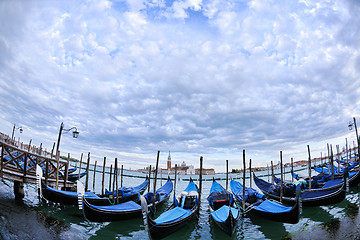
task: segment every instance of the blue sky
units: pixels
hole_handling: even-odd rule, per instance
[[[57,138],[60,123],[64,122],[66,128],[76,126],[80,132],[79,139],[72,139],[70,134],[63,135],[60,150],[64,156],[70,151],[72,157],[79,157],[81,153],[91,152],[93,160],[101,161],[105,155],[109,160],[117,157],[126,168],[137,169],[155,163],[157,150],[161,151],[160,166],[165,167],[167,155],[171,150],[174,163],[186,162],[197,167],[200,156],[204,156],[204,166],[224,172],[226,159],[230,160],[230,168],[240,168],[243,148],[257,167],[279,160],[279,151],[283,151],[284,162],[307,159],[307,144],[311,146],[313,156],[320,156],[320,152],[326,153],[326,143],[344,145],[346,136],[352,144],[355,134],[347,129],[348,122],[359,115],[360,21],[359,15],[360,5],[358,1],[263,1],[190,0],[184,1],[138,0],[120,1],[4,1],[0,2],[0,115],[1,131],[10,134],[14,123],[24,128],[24,132],[14,134],[27,143],[30,138],[35,145],[42,144],[49,149]]]

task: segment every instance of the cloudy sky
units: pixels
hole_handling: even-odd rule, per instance
[[[0,131],[10,135],[14,124],[23,127],[24,133],[15,132],[15,137],[50,149],[57,136],[62,121],[67,129],[75,125],[80,132],[79,139],[73,139],[70,134],[63,134],[60,149],[63,156],[70,152],[72,156],[78,158],[82,152],[91,152],[92,160],[101,161],[105,155],[109,160],[117,157],[126,168],[140,168],[155,163],[157,150],[161,150],[160,165],[165,167],[169,150],[174,163],[186,162],[198,168],[200,156],[204,156],[204,167],[214,167],[218,171],[224,171],[226,158],[230,160],[230,168],[241,168],[243,148],[256,166],[263,166],[279,159],[279,151],[283,151],[284,161],[307,159],[307,144],[315,157],[326,152],[326,143],[345,145],[345,136],[352,143],[355,135],[347,126],[352,117],[360,117],[360,2],[353,0],[334,1],[242,0],[148,0],[30,1],[2,0],[0,6]]]

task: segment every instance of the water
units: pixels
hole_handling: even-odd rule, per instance
[[[327,206],[304,208],[300,220],[298,224],[287,224],[270,221],[253,215],[247,215],[240,219],[236,227],[235,234],[231,237],[228,236],[215,225],[210,218],[209,213],[208,204],[206,199],[209,193],[213,176],[206,176],[205,174],[203,184],[200,214],[199,218],[192,221],[184,228],[167,237],[166,239],[280,239],[285,236],[293,235],[328,222],[332,219],[341,219],[347,216],[346,206],[350,203],[360,204],[359,195],[360,189],[359,187],[351,189],[347,195],[346,200],[339,204]],[[47,228],[54,228],[57,226],[56,232],[60,232],[60,236],[64,239],[148,239],[142,218],[125,221],[105,223],[95,223],[89,222],[83,217],[82,213],[77,207],[71,206],[65,206],[44,201],[38,198],[36,186],[31,184],[25,184],[25,195],[24,202],[28,207],[41,211],[46,217],[47,226]],[[129,171],[124,171],[123,186],[135,186],[144,181],[144,178],[129,177],[127,176],[139,176],[144,177],[145,174]],[[177,180],[176,189],[177,194],[184,190],[188,183],[189,175],[185,176],[180,176],[180,180]],[[96,172],[96,179],[95,192],[100,193],[101,189],[102,173]],[[170,205],[173,198],[173,192],[169,201],[157,210],[158,215]],[[10,181],[5,181],[8,187],[4,186],[3,187],[11,197],[12,186]],[[92,190],[93,171],[89,176],[89,189]],[[217,174],[214,178],[225,179],[225,174]],[[158,180],[157,187],[161,186],[167,180]],[[108,187],[109,179],[108,174],[105,178],[105,186]],[[230,176],[234,178],[240,178],[240,174],[231,174]],[[219,180],[217,181],[225,187],[225,180]],[[306,175],[308,170],[303,170],[298,173]],[[257,175],[267,175],[267,172],[258,172]],[[246,178],[246,185],[250,186],[250,180]],[[192,176],[197,184],[198,176]],[[286,179],[290,180],[290,175],[286,174]],[[252,181],[252,186],[256,189],[256,185]],[[85,177],[83,177],[81,182],[85,183]],[[153,189],[153,182],[151,182],[151,189]],[[262,177],[263,179],[268,180],[268,177]],[[2,194],[6,194],[3,189]],[[0,228],[5,227],[0,224]],[[165,173],[162,177],[165,179]]]

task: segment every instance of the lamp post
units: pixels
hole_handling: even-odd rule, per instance
[[[350,121],[348,126],[350,131],[351,129],[352,131],[352,127],[354,127],[356,132],[357,145],[358,153],[358,157],[360,157],[360,151],[359,140],[357,128],[356,121],[355,117],[353,117],[353,122]],[[351,159],[351,156],[350,157]]]
[[[76,127],[73,127],[69,129],[64,129],[64,126],[63,121],[60,126],[60,128],[58,136],[56,151],[56,156],[57,156],[59,149],[60,141],[62,132],[63,133],[67,133],[72,130],[74,129],[73,134],[73,138],[77,138],[79,134],[79,133]]]
[[[14,134],[15,130],[18,130],[19,128],[19,132],[22,133],[23,131],[22,127],[20,126],[21,127],[16,127],[16,124],[14,124],[13,128],[12,135],[11,139],[14,140]]]

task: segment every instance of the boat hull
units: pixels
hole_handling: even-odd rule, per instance
[[[236,224],[240,216],[240,212],[237,213],[239,214],[235,217],[231,214],[231,210],[229,208],[229,213],[228,217],[225,222],[218,221],[214,218],[213,218],[211,214],[210,215],[213,222],[221,229],[227,234],[230,236],[232,236],[233,235]],[[214,211],[210,206],[210,213],[212,213]]]
[[[149,226],[149,234],[151,237],[151,239],[161,239],[171,234],[187,225],[191,220],[195,218],[198,213],[199,208],[199,204],[197,204],[197,208],[193,209],[191,214],[185,218],[180,219],[180,220],[175,222],[164,224],[156,225],[156,224],[147,214],[147,218]],[[169,211],[170,209],[175,206],[169,207]]]

